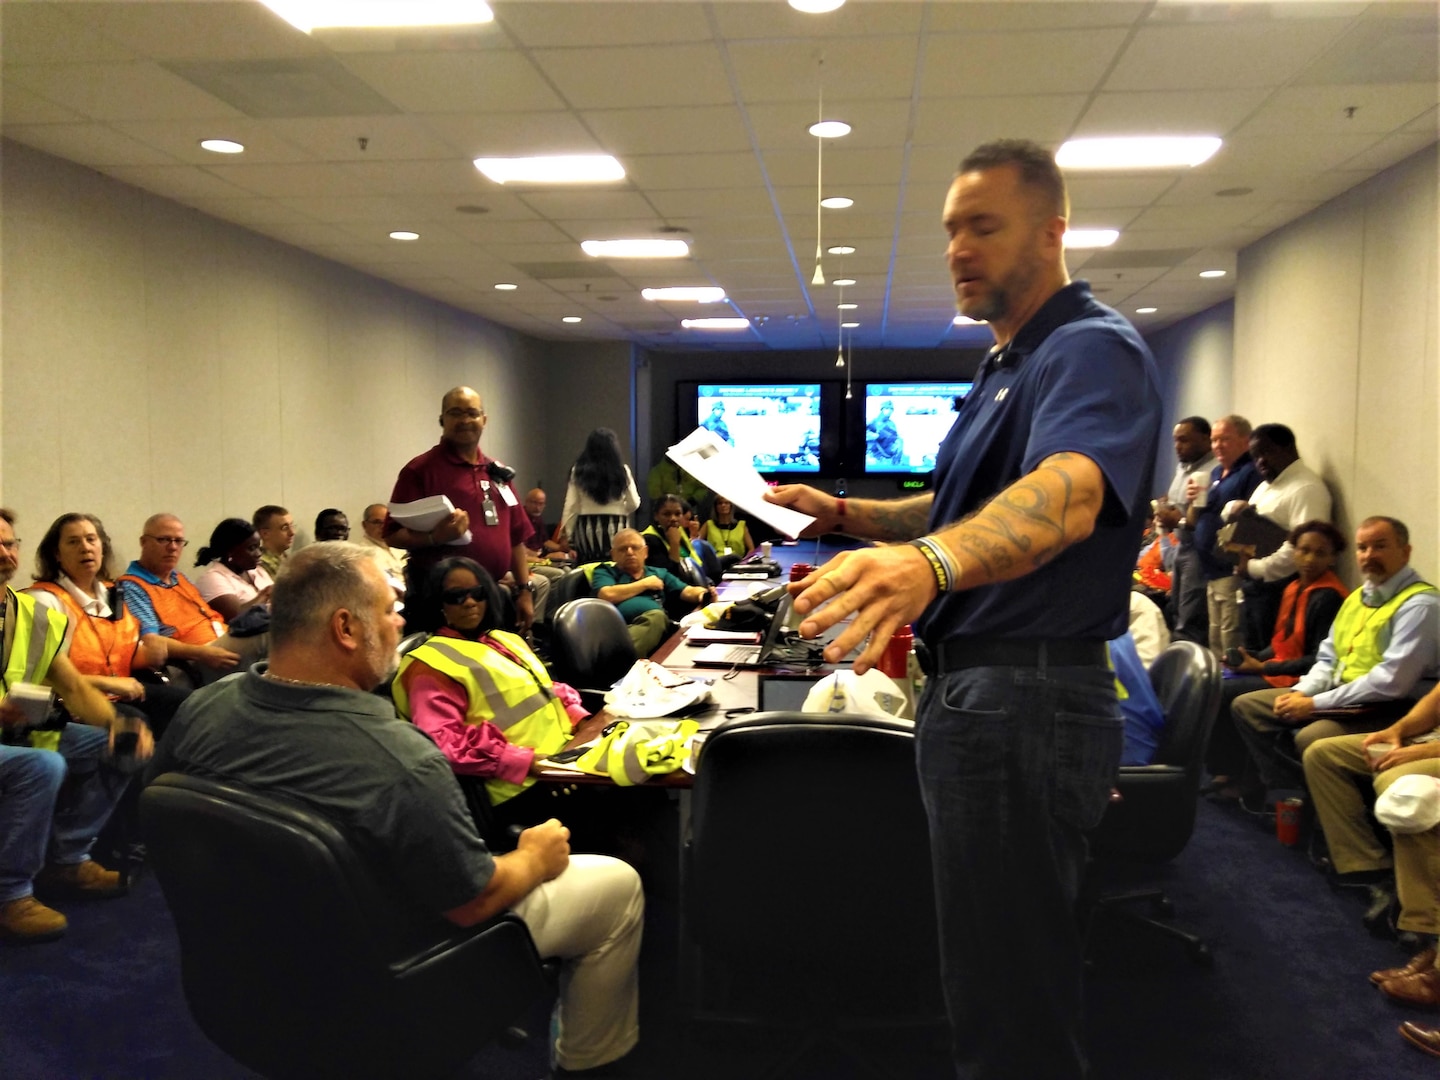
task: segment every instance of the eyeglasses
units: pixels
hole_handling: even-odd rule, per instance
[[[488,592],[485,587],[479,585],[469,588],[456,588],[444,590],[441,594],[442,602],[446,605],[461,605],[467,598],[472,599],[479,603],[485,603],[488,598]]]
[[[183,549],[188,546],[189,541],[185,538],[165,536],[153,536],[146,533],[142,538],[167,546],[177,546]]]
[[[450,408],[446,410],[444,414],[446,418],[453,419],[465,419],[474,420],[482,418],[486,415],[483,410]]]
[[[18,537],[16,539],[0,541],[0,548],[13,553],[18,551],[21,541]]]

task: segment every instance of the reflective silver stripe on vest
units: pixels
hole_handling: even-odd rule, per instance
[[[59,615],[46,606],[37,602],[33,604],[31,632],[27,650],[26,663],[23,682],[40,682],[35,676],[44,656],[49,635],[49,620]]]
[[[538,684],[536,692],[514,704],[508,704],[501,693],[492,673],[473,659],[442,639],[431,638],[424,647],[433,649],[455,663],[471,672],[494,713],[490,722],[502,730],[527,719],[549,703],[555,696],[553,691]]]

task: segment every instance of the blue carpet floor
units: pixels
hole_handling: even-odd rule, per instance
[[[1395,946],[1369,938],[1359,923],[1363,903],[1353,892],[1332,890],[1299,851],[1284,849],[1258,820],[1202,802],[1196,834],[1184,855],[1158,875],[1175,902],[1175,921],[1207,938],[1216,956],[1213,970],[1193,967],[1180,944],[1118,925],[1098,935],[1088,987],[1089,1038],[1098,1080],[1404,1080],[1440,1077],[1440,1062],[1406,1046],[1394,1030],[1405,1017],[1440,1023],[1440,1014],[1396,1008],[1367,983],[1369,970],[1404,962]],[[65,906],[72,923],[67,937],[54,944],[0,950],[0,1075],[8,1080],[81,1080],[85,1078],[146,1078],[150,1080],[222,1080],[252,1076],[205,1040],[190,1018],[181,994],[172,925],[155,879],[143,876],[130,896],[118,900]],[[642,973],[642,1041],[633,1072],[644,1077],[726,1078],[755,1076],[759,1057],[778,1049],[760,1040],[688,1029],[675,1013],[675,904],[662,896],[651,903]],[[544,1047],[536,1038],[520,1048],[491,1047],[461,1075],[499,1080],[534,1080],[545,1075]],[[895,1075],[922,1080],[953,1075],[931,1046],[897,1042],[876,1047]],[[844,1060],[816,1053],[794,1074],[807,1080],[843,1080],[864,1075]],[[547,1030],[543,1002],[525,1020],[531,1031]]]

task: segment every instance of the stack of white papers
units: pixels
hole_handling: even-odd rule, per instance
[[[763,497],[769,486],[745,456],[712,432],[698,426],[692,433],[668,449],[666,456],[712,491],[729,499],[736,505],[790,537],[795,537],[816,519],[791,509],[766,502]]]
[[[388,507],[389,515],[403,526],[415,532],[426,533],[431,531],[456,510],[448,496],[438,495],[406,503],[389,503]],[[471,531],[467,529],[462,535],[448,542],[452,546],[467,546],[472,540]]]

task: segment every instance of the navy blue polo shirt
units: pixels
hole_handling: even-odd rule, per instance
[[[1234,564],[1215,554],[1216,539],[1223,524],[1220,516],[1226,503],[1237,500],[1248,500],[1262,478],[1247,452],[1234,462],[1228,474],[1221,478],[1221,466],[1217,465],[1212,471],[1206,506],[1198,510],[1193,533],[1193,542],[1206,580],[1214,580],[1229,576],[1234,573]]]
[[[929,529],[933,533],[977,511],[992,497],[1056,453],[1073,452],[1089,457],[1103,472],[1106,491],[1092,536],[1065,549],[1048,564],[1018,579],[940,596],[917,621],[918,632],[930,644],[958,635],[1106,639],[1119,637],[1128,627],[1128,596],[1138,545],[1146,518],[1162,416],[1156,364],[1139,333],[1120,314],[1095,300],[1086,282],[1075,281],[1052,296],[1006,347],[989,355],[938,453]]]

